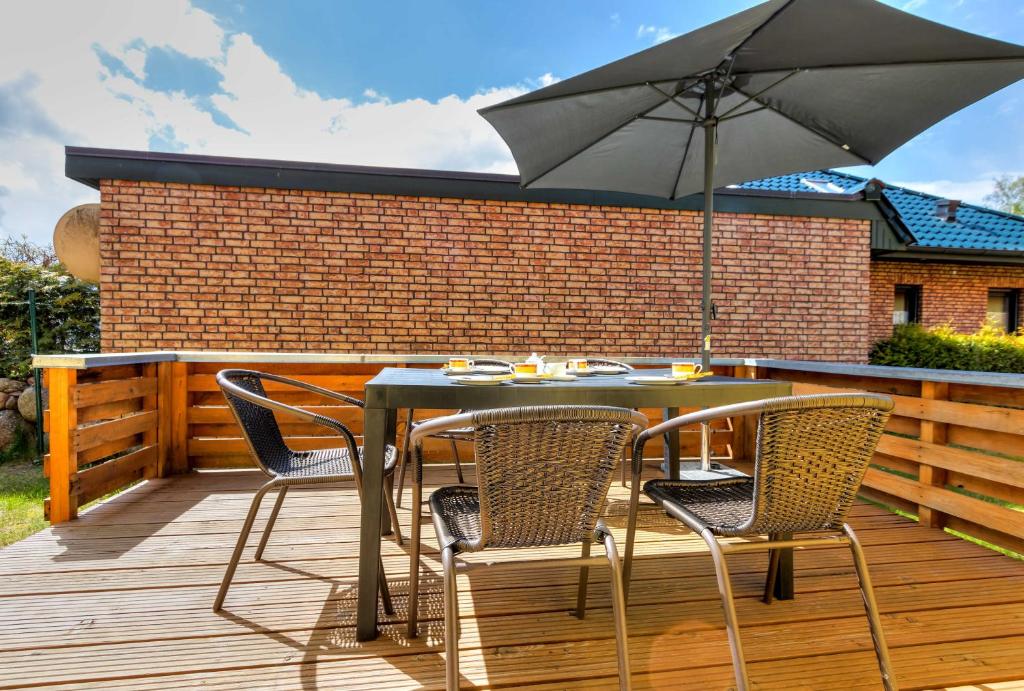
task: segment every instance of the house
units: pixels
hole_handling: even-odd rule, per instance
[[[423,353],[471,352],[691,356],[699,351],[701,195],[673,201],[607,192],[521,189],[515,176],[261,160],[68,147],[66,175],[101,191],[100,229],[102,342],[104,351],[176,349]],[[1024,219],[831,171],[822,171],[769,179],[719,190],[715,220],[715,355],[863,362],[872,342],[890,333],[894,321],[946,322],[973,331],[991,313],[1013,329],[1020,317],[1019,291],[1024,288]]]

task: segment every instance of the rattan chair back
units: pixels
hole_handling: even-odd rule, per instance
[[[851,507],[893,406],[892,400],[882,396],[849,394],[845,395],[805,396],[774,399],[764,402],[759,418],[757,437],[752,515],[747,523],[721,532],[725,535],[770,534],[841,529]]]
[[[474,544],[459,545],[462,550],[473,551],[489,547],[505,548],[569,544],[591,539],[608,490],[613,472],[620,460],[623,449],[637,428],[646,426],[646,417],[621,407],[546,406],[478,411],[472,414],[476,452],[480,507],[481,539]]]
[[[271,408],[273,403],[267,396],[260,373],[246,370],[230,370],[219,373],[218,379],[253,395],[245,399],[230,386],[221,385],[222,392],[238,423],[255,461],[264,472],[271,474],[273,469],[288,465],[292,452],[285,442],[278,423]],[[255,396],[267,402],[263,405],[253,400]]]

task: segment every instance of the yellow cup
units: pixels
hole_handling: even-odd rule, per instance
[[[588,370],[588,361],[585,359],[572,359],[567,362],[567,367],[569,370],[584,371]]]
[[[518,375],[536,375],[538,372],[537,364],[532,362],[528,363],[516,363],[514,366],[514,372]]]
[[[457,371],[462,370],[469,370],[472,366],[472,360],[465,358],[450,358],[448,362],[448,369]]]
[[[675,362],[671,364],[672,372],[672,376],[676,378],[686,378],[694,376],[702,371],[702,366],[698,364],[686,362]]]

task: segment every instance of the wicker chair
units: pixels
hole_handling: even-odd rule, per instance
[[[350,430],[340,422],[324,416],[270,399],[265,392],[263,381],[270,381],[310,392],[360,408],[365,404],[360,400],[306,383],[271,374],[245,370],[223,370],[217,374],[217,381],[241,429],[257,466],[271,478],[255,494],[221,584],[213,609],[220,611],[263,497],[269,490],[279,488],[278,494],[255,554],[255,560],[261,560],[288,489],[294,486],[310,486],[354,480],[358,494],[362,492],[362,473],[361,462],[352,463],[352,458],[361,458],[362,451]],[[275,411],[294,416],[310,423],[327,427],[343,439],[344,445],[340,448],[306,451],[294,451],[287,446],[274,415]],[[389,509],[397,543],[402,544],[397,514],[386,482],[383,496]],[[381,596],[386,614],[394,614],[382,562],[379,567]],[[398,454],[394,447],[388,446],[385,462],[385,478],[392,478]]]
[[[470,426],[475,441],[479,486],[445,486],[432,493],[429,503],[442,559],[445,612],[446,688],[458,689],[458,610],[455,572],[485,566],[516,567],[529,570],[580,565],[576,613],[581,619],[585,613],[589,566],[605,563],[611,568],[620,686],[630,688],[625,611],[620,565],[613,537],[599,517],[615,467],[626,444],[637,431],[646,427],[647,419],[639,413],[621,408],[568,406],[548,406],[477,411],[426,421],[411,434],[414,457],[412,548],[410,574],[409,637],[417,636],[421,512],[418,508],[422,492],[422,439],[442,431]],[[533,547],[582,544],[582,557],[482,564],[456,561],[457,554],[495,548]],[[599,540],[605,545],[606,557],[590,557],[591,541]]]
[[[409,440],[412,432],[420,423],[413,420],[415,409],[408,409],[406,418],[405,435],[399,472],[399,477],[395,500],[396,504],[400,508],[406,472],[411,456]],[[461,485],[465,481],[458,448],[458,441],[468,442],[472,440],[474,431],[470,428],[448,430],[431,436],[435,438],[444,439],[449,441],[455,465],[458,481]],[[507,368],[509,372],[513,372],[513,364],[507,361],[495,359],[474,359],[474,365],[502,367]],[[460,410],[460,414],[466,411]]]
[[[835,394],[786,397],[714,408],[674,418],[642,432],[634,445],[632,490],[627,531],[624,572],[627,598],[635,538],[643,447],[647,440],[684,426],[726,417],[759,414],[754,476],[709,480],[650,479],[644,486],[644,494],[704,539],[712,554],[722,601],[738,690],[742,691],[749,686],[725,554],[769,550],[769,565],[763,600],[770,604],[783,549],[840,543],[850,546],[885,689],[897,688],[864,554],[855,533],[845,521],[893,405],[892,400],[880,395]],[[767,540],[720,544],[718,537],[748,537],[767,536]],[[793,539],[793,533],[826,531],[830,535]]]

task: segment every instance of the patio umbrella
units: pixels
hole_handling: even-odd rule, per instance
[[[618,61],[479,111],[507,142],[519,169],[522,187],[611,190],[673,199],[704,191],[702,335],[704,369],[710,367],[711,243],[714,188],[754,179],[826,167],[875,164],[900,145],[948,115],[1024,77],[1024,48],[937,24],[871,0],[773,0]]]

